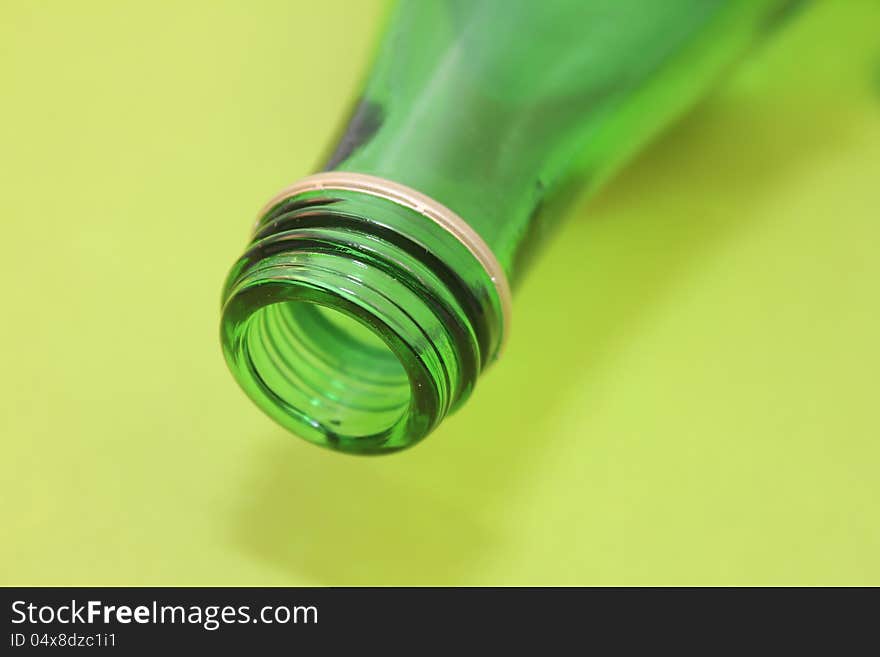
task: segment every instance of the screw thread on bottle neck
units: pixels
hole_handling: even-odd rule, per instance
[[[502,304],[490,279],[475,257],[453,236],[412,209],[359,192],[328,190],[297,194],[270,207],[259,222],[251,246],[233,268],[226,285],[221,336],[227,362],[242,387],[264,411],[292,431],[317,444],[353,453],[378,453],[400,449],[420,440],[468,397],[480,372],[498,352],[502,335]]]

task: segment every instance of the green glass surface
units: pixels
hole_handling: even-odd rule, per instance
[[[596,187],[646,141],[695,102],[744,51],[777,29],[780,13],[792,0],[552,0],[543,3],[530,0],[405,0],[397,5],[354,113],[326,168],[367,173],[404,183],[436,199],[462,216],[485,239],[515,287],[531,258],[564,215],[562,206],[574,186],[582,192]]]
[[[403,0],[395,9],[360,98],[324,169],[370,174],[410,186],[452,209],[481,235],[514,285],[561,216],[572,187],[596,188],[628,156],[693,103],[748,48],[778,27],[779,11],[791,3],[781,0],[677,0],[647,4],[639,0],[485,0],[481,2]],[[380,453],[408,447],[424,437],[467,399],[479,374],[497,357],[503,336],[500,298],[483,266],[449,234],[413,210],[358,192],[323,191],[298,194],[275,205],[260,220],[249,250],[233,268],[224,291],[222,343],[229,366],[248,395],[275,420],[313,443],[351,452]],[[360,326],[357,331],[330,329],[310,305],[341,314]]]

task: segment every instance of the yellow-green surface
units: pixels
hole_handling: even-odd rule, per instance
[[[0,9],[0,266],[2,297],[0,332],[0,584],[880,584],[880,5],[872,0],[822,2],[759,52],[708,101],[621,174],[597,200],[581,202],[516,299],[514,332],[505,357],[480,383],[470,403],[424,443],[400,455],[370,460],[323,451],[289,436],[250,404],[225,369],[217,338],[220,283],[244,245],[254,212],[276,189],[311,170],[352,96],[380,14],[378,2],[45,2],[6,0]]]

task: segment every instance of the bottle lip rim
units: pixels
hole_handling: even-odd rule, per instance
[[[509,336],[512,314],[512,296],[508,280],[500,263],[490,248],[474,229],[458,214],[432,198],[412,188],[391,180],[366,174],[344,171],[329,171],[313,174],[302,178],[281,190],[262,207],[257,217],[255,227],[259,226],[261,219],[274,207],[293,196],[306,192],[326,190],[337,190],[361,192],[388,200],[413,210],[433,221],[461,242],[483,267],[498,295],[502,313],[502,323],[501,340],[496,353],[496,359],[500,356]]]
[[[389,326],[385,312],[374,312],[358,302],[358,296],[339,295],[336,285],[282,276],[274,279],[262,279],[258,276],[251,280],[242,280],[224,306],[221,324],[221,343],[225,360],[233,376],[247,395],[263,412],[294,434],[314,444],[339,451],[354,454],[386,454],[406,448],[424,439],[448,412],[442,401],[442,392],[433,382],[436,378],[430,366],[407,350],[405,339],[396,337],[394,330],[382,330]],[[286,392],[265,379],[266,371],[255,360],[251,334],[254,318],[267,319],[260,313],[280,303],[293,302],[324,307],[337,311],[371,328],[383,341],[402,367],[409,382],[408,398],[399,415],[381,427],[365,433],[339,432],[330,424],[310,413],[308,408],[292,400]]]

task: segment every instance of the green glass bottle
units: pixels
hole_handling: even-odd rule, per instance
[[[242,388],[271,418],[311,442],[352,453],[382,453],[404,448],[423,438],[467,399],[479,376],[499,355],[511,325],[510,291],[560,217],[569,189],[597,186],[649,138],[689,107],[748,46],[772,30],[793,3],[789,0],[546,0],[404,0],[396,6],[361,97],[322,170],[279,193],[260,212],[251,244],[230,272],[224,291],[221,335],[225,358]]]

